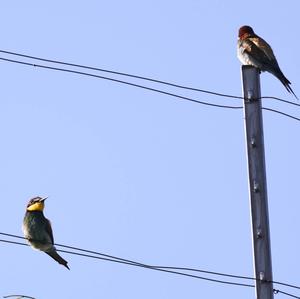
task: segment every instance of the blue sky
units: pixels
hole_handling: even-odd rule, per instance
[[[27,201],[35,195],[47,196],[45,215],[52,221],[55,241],[62,244],[76,246],[146,263],[173,266],[185,266],[240,275],[253,276],[252,249],[243,117],[243,111],[214,108],[103,80],[1,62],[2,81],[0,118],[1,136],[1,182],[0,195],[2,199],[0,231],[19,235]],[[290,81],[296,94],[300,95],[299,71],[300,67],[298,34],[300,5],[297,1],[256,1],[246,2],[226,1],[83,1],[53,1],[49,2],[27,1],[10,1],[1,4],[1,49],[139,75],[228,94],[241,95],[240,64],[236,57],[237,30],[242,25],[250,25],[271,44],[282,70]],[[219,298],[253,298],[255,290],[218,284],[61,253],[69,263],[71,272],[57,264],[45,254],[26,247],[1,243],[0,296],[20,293],[40,299],[61,298]],[[268,112],[264,112],[264,127],[274,280],[283,281],[300,285],[298,259],[300,244],[298,239],[299,217],[299,122]],[[271,74],[261,74],[262,96],[275,96],[296,101]],[[228,105],[241,105],[241,101],[175,89],[139,81],[143,84],[205,101]],[[300,109],[272,100],[264,100],[263,105],[300,117]]]

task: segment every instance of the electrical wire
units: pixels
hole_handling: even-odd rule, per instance
[[[69,254],[90,258],[122,264],[154,270],[156,271],[168,273],[197,279],[223,284],[237,286],[254,288],[256,286],[249,284],[241,283],[222,280],[209,278],[176,271],[166,269],[177,269],[197,271],[213,274],[232,277],[235,278],[239,278],[257,280],[254,278],[249,278],[249,277],[233,275],[221,273],[188,268],[174,267],[151,266],[149,265],[133,262],[126,262],[126,260],[118,258],[117,259],[105,257],[97,256],[90,255],[81,253],[58,249],[57,251]],[[290,297],[300,299],[300,297],[294,295],[277,289],[273,289],[274,293],[276,294],[280,293]],[[13,241],[1,239],[0,238],[0,242],[8,243],[12,244],[26,246],[30,246],[24,243]],[[4,233],[0,233],[1,235],[12,236],[17,237],[15,238],[25,239],[25,238],[18,236]],[[295,288],[295,286],[283,283],[272,281],[272,283],[275,283]],[[54,244],[55,246],[68,247],[75,248],[75,247],[68,246],[59,244]],[[76,249],[81,251],[88,252],[94,252],[88,250],[76,248]],[[108,256],[100,253],[96,253],[99,255]]]
[[[109,255],[104,254],[97,252],[60,244],[53,244],[56,246],[71,248],[75,250],[92,253],[101,256],[96,256],[88,254],[81,253],[58,249],[57,251],[69,254],[106,261],[138,267],[140,267],[157,271],[188,277],[217,283],[236,286],[249,287],[253,288],[255,285],[222,280],[210,278],[172,270],[170,269],[179,270],[184,270],[202,272],[209,274],[231,277],[232,278],[246,279],[250,279],[255,281],[256,279],[251,277],[234,275],[216,272],[202,270],[190,268],[182,267],[175,267],[155,266],[139,263],[133,261],[120,258]],[[287,296],[295,298],[300,299],[300,297],[284,291],[278,289],[274,289],[274,294],[280,293]],[[28,246],[30,245],[24,243],[7,240],[0,239],[0,243],[1,242],[9,243],[19,245]],[[269,281],[273,283],[293,288],[300,289],[300,287],[285,283],[274,281]],[[14,235],[5,233],[0,233],[1,234],[7,236],[24,239],[26,238]]]
[[[60,247],[74,250],[92,254],[102,256],[106,258],[112,259],[124,262],[143,266],[144,267],[148,267],[174,270],[181,270],[197,272],[219,276],[223,276],[233,278],[253,280],[255,280],[255,278],[251,277],[241,276],[216,272],[198,269],[185,267],[172,267],[152,265],[141,263],[131,260],[117,257],[112,255],[105,254],[94,251],[66,245],[56,243],[53,245]],[[26,238],[12,234],[11,234],[0,232],[0,235],[26,240]],[[27,244],[20,243],[20,244],[27,245]]]
[[[273,99],[278,101],[281,102],[292,105],[299,107],[300,107],[300,104],[286,100],[281,98],[270,96],[262,96],[261,99]]]
[[[37,64],[21,61],[0,57],[0,60],[29,66],[58,71],[77,74],[78,75],[82,75],[96,78],[115,82],[147,90],[160,93],[161,94],[167,95],[181,99],[193,102],[204,105],[216,107],[220,108],[235,109],[242,109],[242,106],[234,106],[215,104],[193,99],[188,97],[182,96],[172,93],[153,88],[121,80],[103,76],[98,75],[79,71],[68,69],[54,67],[38,64]]]
[[[296,289],[299,289],[300,291],[300,287],[295,285],[290,284],[277,281],[271,281],[275,284],[280,285]]]
[[[186,273],[182,272],[164,269],[160,268],[156,268],[155,266],[151,266],[137,263],[133,263],[125,262],[120,260],[116,260],[102,257],[89,255],[87,254],[77,253],[69,251],[63,250],[58,250],[58,251],[71,254],[92,258],[108,261],[123,264],[149,269],[162,272],[170,273],[197,279],[204,280],[212,282],[230,285],[246,287],[254,287],[254,285],[247,284],[228,281],[216,279],[209,278],[191,274]]]
[[[298,118],[294,116],[288,114],[277,110],[275,109],[264,107],[261,108],[264,110],[269,111],[282,115],[295,120],[298,121],[300,121],[300,118]]]
[[[242,109],[242,106],[235,106],[215,104],[204,101],[197,100],[189,97],[179,95],[165,91],[150,87],[117,79],[84,72],[68,69],[60,68],[38,64],[27,62],[11,59],[0,57],[0,60],[13,63],[35,67],[46,69],[77,74],[96,78],[106,80],[139,88],[178,98],[184,100],[200,104],[219,108],[232,109]],[[0,52],[32,59],[36,59],[41,61],[61,64],[71,66],[106,72],[130,77],[146,80],[171,86],[186,89],[202,92],[219,96],[228,97],[239,99],[243,99],[243,97],[213,92],[211,91],[194,88],[175,84],[160,80],[118,72],[87,66],[77,64],[69,63],[53,60],[22,54],[6,51],[0,50]],[[277,110],[272,108],[262,107],[264,110],[279,114],[297,121],[300,121],[300,118],[291,115]],[[300,105],[280,98],[274,97],[265,96],[260,99],[273,99],[296,106],[300,106]]]
[[[205,270],[186,267],[161,266],[157,265],[152,265],[141,263],[131,260],[118,257],[112,255],[104,254],[99,252],[66,245],[55,243],[55,246],[82,252],[89,254],[84,254],[79,253],[65,250],[57,249],[59,251],[71,254],[83,256],[91,258],[96,258],[101,260],[108,261],[150,269],[156,269],[167,270],[165,272],[176,274],[186,274],[188,273],[177,272],[179,271],[183,271],[198,272],[218,276],[255,281],[259,281],[261,280],[252,277],[246,276],[236,275],[225,273],[211,271]],[[272,280],[274,281],[266,281],[264,282],[285,286],[291,288],[300,289],[300,287],[295,285],[290,284]],[[0,235],[26,240],[26,238],[17,235],[0,232]],[[0,242],[10,243],[18,245],[29,246],[28,244],[12,241],[0,239]],[[219,280],[203,277],[204,280],[210,280],[208,281],[218,282]],[[253,286],[248,284],[242,284],[238,283],[238,285],[247,286]],[[191,277],[202,279],[197,275],[192,275]],[[237,284],[234,282],[229,282],[229,284]],[[172,271],[176,269],[177,271]],[[189,276],[192,274],[187,274]]]
[[[61,61],[59,60],[49,59],[36,56],[9,51],[4,50],[0,50],[0,53],[7,54],[20,57],[46,62],[63,65],[80,68],[108,73],[116,75],[124,76],[132,78],[139,79],[147,81],[161,84],[182,89],[194,91],[218,96],[231,98],[238,99],[243,99],[243,97],[239,96],[221,93],[192,87],[169,82],[162,80],[151,78],[143,76],[130,74],[128,73],[110,70],[96,67],[79,64]],[[260,99],[273,99],[292,105],[300,107],[300,104],[299,104],[276,97],[270,96],[264,96]]]
[[[118,75],[134,78],[161,84],[178,88],[188,90],[195,91],[208,94],[225,97],[239,99],[243,99],[243,97],[215,92],[187,86],[177,84],[168,82],[161,80],[156,79],[127,73],[109,70],[106,69],[89,66],[72,63],[65,62],[57,60],[48,59],[35,56],[8,51],[2,50],[0,50],[0,53],[2,53],[30,59],[57,64],[69,66],[86,69],[108,73]]]
[[[210,271],[198,269],[185,267],[172,267],[152,265],[152,266],[134,261],[132,260],[121,258],[114,256],[93,251],[71,246],[55,243],[55,246],[57,246],[65,248],[84,252],[102,256],[108,258],[117,260],[138,265],[139,265],[156,268],[175,270],[181,270],[197,272],[219,276],[223,276],[233,278],[253,280],[255,280],[255,278],[251,277],[228,274],[217,272]],[[26,238],[19,236],[11,234],[0,232],[0,235],[17,238],[21,239],[26,240]],[[28,244],[23,244],[26,245]]]
[[[19,297],[17,298],[15,299],[27,298],[32,299],[36,299],[34,297],[23,295],[6,295],[8,296],[3,296],[3,298],[4,298]]]
[[[197,279],[223,284],[236,286],[249,287],[254,288],[254,285],[242,283],[228,281],[199,276],[172,270],[166,270],[169,269],[173,269],[192,270],[199,271],[207,273],[212,273],[218,275],[227,276],[235,278],[240,278],[256,280],[255,278],[249,278],[249,277],[233,275],[221,273],[188,268],[174,267],[151,266],[149,265],[133,262],[126,262],[126,260],[114,257],[112,258],[97,256],[65,250],[58,249],[57,251],[65,253],[84,257],[106,261],[132,266],[145,268],[148,269],[187,277]],[[290,297],[300,299],[300,297],[294,295],[277,289],[273,289],[274,293],[276,294],[280,293]],[[19,245],[28,246],[30,245],[24,243],[6,240],[0,239],[0,243],[1,242],[9,243]],[[80,250],[86,252],[93,252],[99,255],[104,255],[99,253],[92,251],[76,248],[76,250]],[[272,283],[275,283],[287,286],[296,287],[288,284],[277,282],[272,281]],[[75,248],[75,247],[68,246],[59,244],[54,245],[59,246]],[[8,235],[10,234],[1,233],[0,234]],[[16,236],[17,237],[22,239],[22,237]],[[107,254],[103,256],[108,256]]]
[[[79,256],[107,261],[131,266],[140,267],[157,271],[162,272],[188,277],[207,281],[223,284],[232,285],[236,286],[249,287],[253,288],[255,286],[249,284],[234,282],[209,278],[182,272],[164,269],[156,268],[156,267],[144,264],[127,262],[120,260],[97,256],[81,253],[64,250],[59,249],[56,251],[66,253]],[[17,245],[29,246],[28,244],[24,244],[24,243],[6,240],[0,239],[0,242],[9,243]],[[62,245],[55,244],[53,245],[60,246]]]
[[[280,293],[293,298],[300,299],[300,297],[297,296],[290,293],[285,292],[280,290],[275,289],[273,290],[274,294],[279,294]]]

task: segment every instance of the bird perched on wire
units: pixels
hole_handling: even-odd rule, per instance
[[[25,238],[27,239],[31,247],[35,249],[40,250],[44,252],[50,256],[60,264],[64,266],[69,269],[67,262],[58,254],[54,245],[54,240],[50,221],[44,216],[43,211],[45,206],[44,202],[48,197],[34,197],[28,202],[23,222],[23,230]]]
[[[237,43],[238,57],[243,65],[251,65],[257,68],[262,71],[266,71],[271,73],[280,80],[285,87],[289,93],[291,93],[298,99],[296,95],[290,86],[291,82],[285,77],[280,68],[277,61],[272,49],[268,43],[263,39],[256,34],[250,26],[243,26],[239,29],[238,38],[238,45]]]

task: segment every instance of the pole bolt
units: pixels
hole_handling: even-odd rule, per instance
[[[248,91],[247,89],[247,99],[249,102],[254,100],[255,99],[254,94],[254,90],[253,89],[249,89]]]
[[[260,239],[264,236],[263,235],[262,229],[257,229],[257,234],[256,232],[257,239]]]
[[[255,181],[254,180],[254,184],[253,188],[255,193],[258,193],[260,191],[259,187],[259,183]]]
[[[260,281],[264,281],[265,279],[265,273],[262,271],[260,271],[259,274],[259,279]]]

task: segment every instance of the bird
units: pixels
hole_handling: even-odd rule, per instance
[[[50,221],[45,217],[43,212],[45,205],[44,201],[49,197],[42,197],[38,196],[29,200],[28,204],[27,204],[25,216],[24,216],[22,229],[25,237],[32,248],[43,251],[51,257],[60,264],[61,264],[70,270],[67,264],[68,262],[65,260],[58,254],[54,245],[54,241],[53,234]]]
[[[298,98],[290,86],[291,82],[287,79],[281,70],[271,47],[264,39],[255,34],[254,30],[250,26],[246,25],[239,28],[238,36],[237,49],[238,57],[243,65],[251,65],[257,68],[262,72],[266,71],[269,72],[279,79],[289,93],[292,93],[298,100]]]

